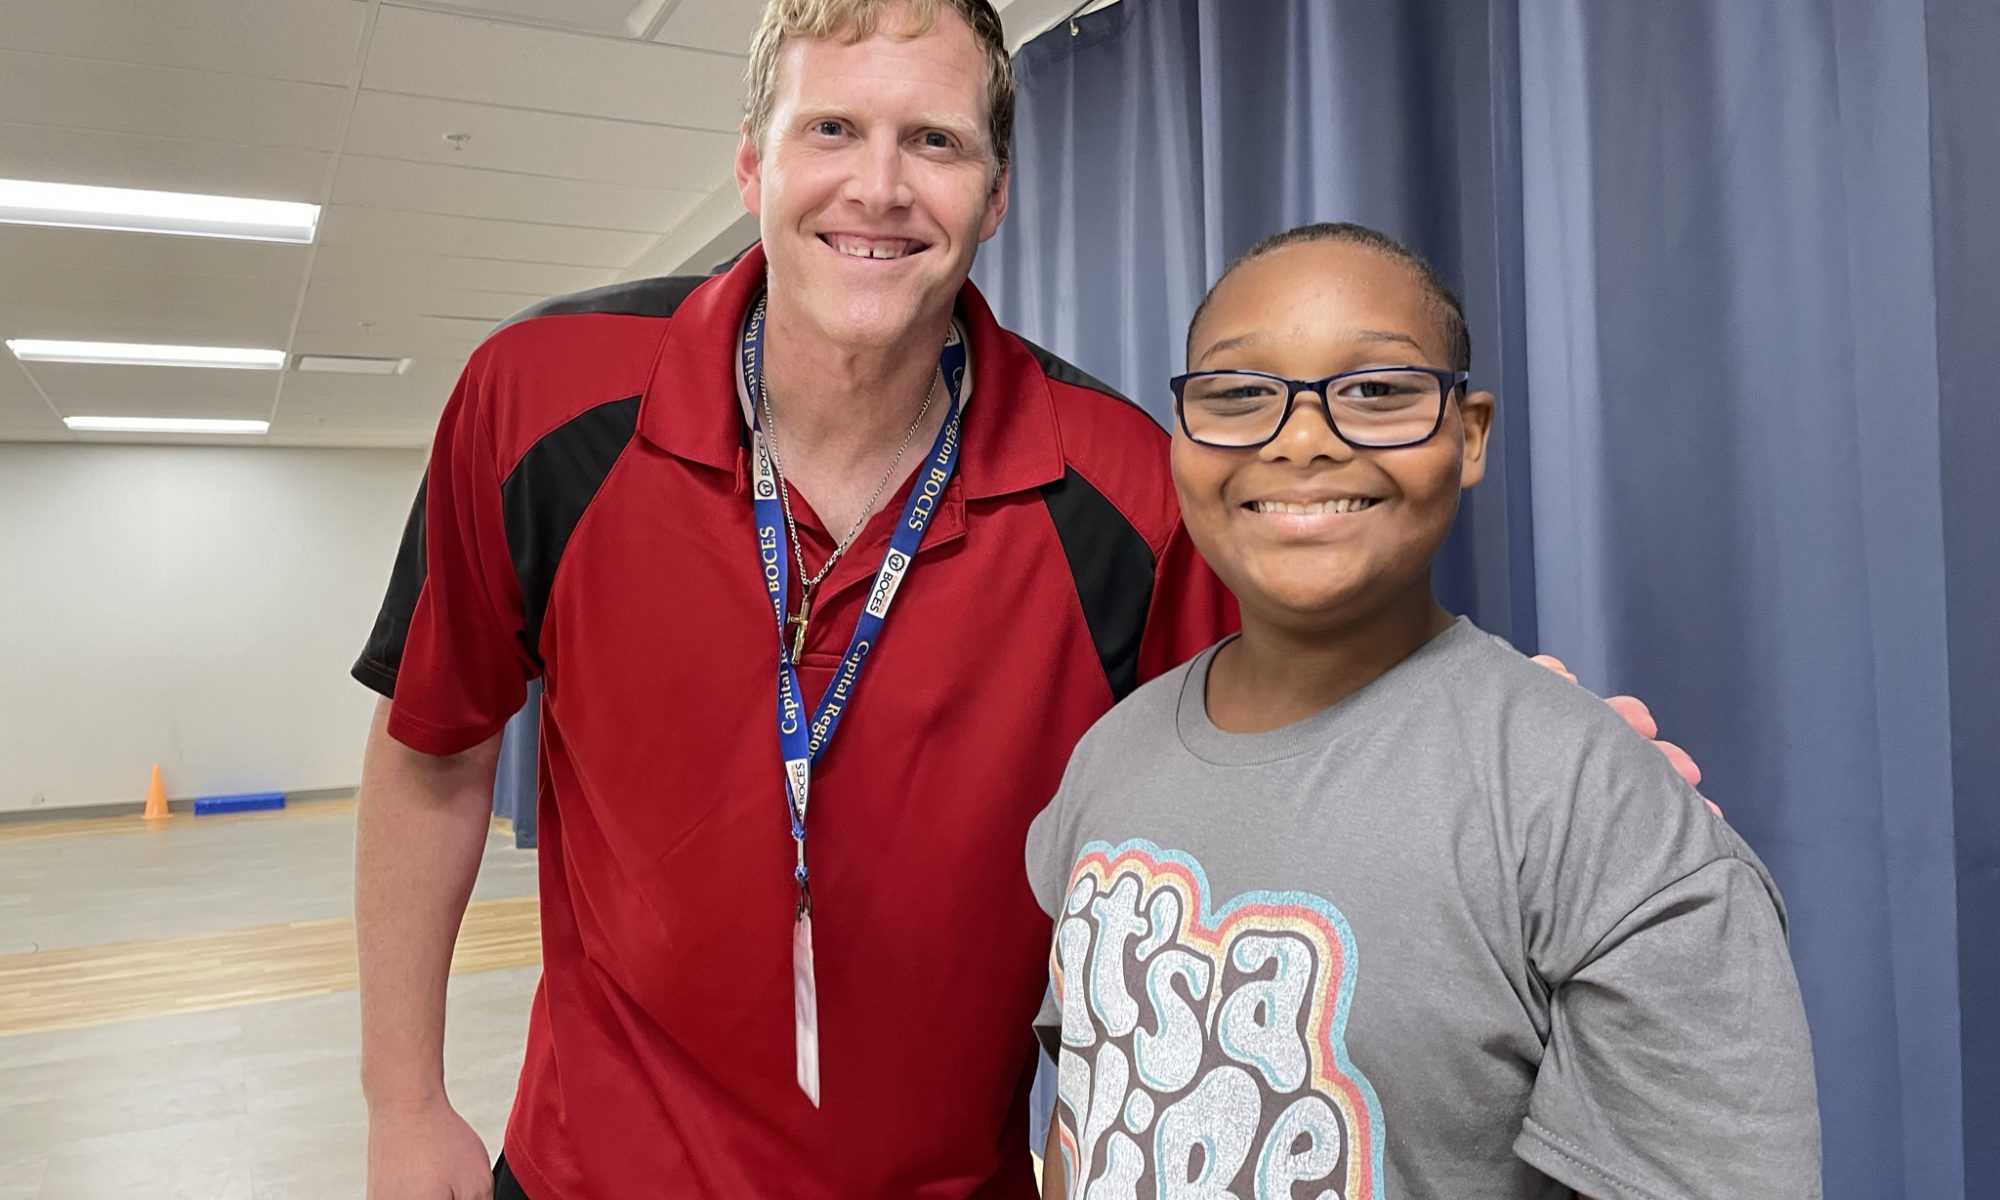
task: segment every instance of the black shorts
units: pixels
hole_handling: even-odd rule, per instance
[[[503,1153],[497,1161],[494,1170],[494,1200],[530,1200],[507,1164]]]

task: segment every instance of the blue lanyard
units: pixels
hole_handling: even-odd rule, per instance
[[[774,611],[779,655],[777,706],[779,739],[786,778],[786,816],[797,853],[795,872],[800,918],[811,915],[811,898],[805,852],[811,768],[831,741],[846,708],[852,703],[864,663],[881,638],[890,606],[926,532],[956,465],[960,441],[961,393],[967,351],[954,326],[948,334],[939,361],[951,406],[945,422],[918,473],[839,669],[809,722],[803,718],[802,690],[785,631],[788,616],[789,548],[775,469],[761,430],[763,340],[766,302],[760,298],[746,327],[742,343],[742,372],[750,403],[754,444],[753,504],[761,570]]]

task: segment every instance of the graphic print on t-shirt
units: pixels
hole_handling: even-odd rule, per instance
[[[1095,841],[1083,847],[1070,876],[1051,958],[1052,989],[1062,1015],[1057,1118],[1073,1198],[1095,1200],[1133,1197],[1382,1200],[1384,1136],[1379,1102],[1369,1082],[1347,1059],[1344,1034],[1355,981],[1356,949],[1345,917],[1325,899],[1302,892],[1247,892],[1212,910],[1205,871],[1193,857],[1136,839],[1117,846]]]

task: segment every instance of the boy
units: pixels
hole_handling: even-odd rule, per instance
[[[1459,304],[1421,258],[1372,229],[1321,224],[1257,245],[1213,289],[1189,329],[1189,374],[1177,378],[1172,471],[1189,535],[1240,603],[1243,632],[1134,692],[1080,742],[1056,798],[1032,825],[1026,853],[1035,894],[1055,921],[1051,999],[1037,1026],[1060,1063],[1045,1194],[1078,1197],[1544,1198],[1770,1200],[1820,1196],[1818,1128],[1810,1049],[1778,895],[1762,864],[1638,736],[1601,704],[1440,607],[1430,591],[1430,566],[1454,519],[1460,490],[1481,479],[1494,397],[1465,389],[1470,358]]]

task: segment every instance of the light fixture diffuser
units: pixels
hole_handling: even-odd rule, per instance
[[[270,422],[262,420],[127,417],[105,416],[75,416],[63,418],[68,429],[79,432],[206,434],[261,435],[268,432]]]
[[[19,180],[0,179],[0,223],[5,223],[307,244],[314,238],[321,206],[308,203]]]
[[[299,372],[381,376],[400,375],[406,372],[411,364],[410,358],[322,355],[300,355],[295,364]]]
[[[19,339],[8,339],[5,344],[21,361],[82,364],[188,367],[234,369],[281,369],[286,363],[285,351],[248,348],[211,347]]]

